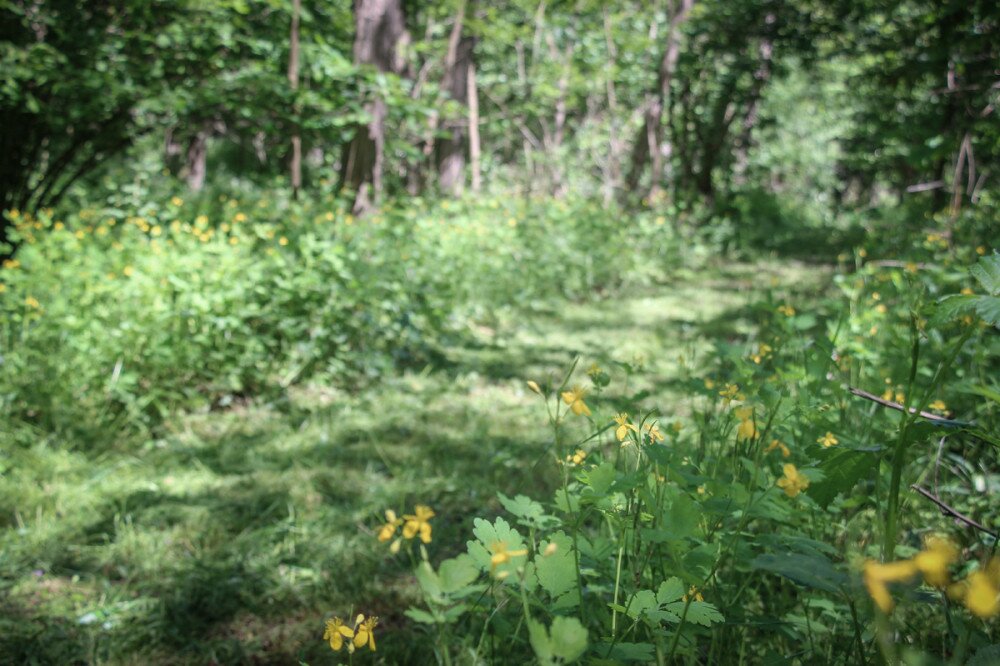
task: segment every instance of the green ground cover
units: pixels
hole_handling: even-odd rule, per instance
[[[474,516],[499,511],[495,492],[539,494],[551,486],[537,401],[523,380],[558,373],[576,356],[601,365],[643,357],[657,400],[685,415],[690,401],[670,380],[679,377],[678,357],[699,358],[711,353],[713,337],[747,334],[754,326],[741,312],[764,275],[785,284],[820,283],[804,267],[779,261],[721,268],[622,297],[564,304],[530,316],[507,317],[494,328],[481,327],[471,344],[449,350],[442,368],[409,372],[356,392],[316,384],[293,389],[286,403],[237,405],[169,420],[162,435],[137,450],[94,455],[53,445],[13,452],[1,486],[4,509],[13,513],[0,538],[5,592],[2,650],[13,662],[68,663],[80,661],[201,663],[264,660],[270,663],[325,662],[330,649],[318,638],[322,619],[334,609],[367,600],[383,619],[381,648],[393,662],[423,663],[429,657],[414,629],[404,627],[403,610],[417,598],[409,568],[376,545],[371,527],[386,506],[431,502],[438,513],[436,540],[461,544]]]

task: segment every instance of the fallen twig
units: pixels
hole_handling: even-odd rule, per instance
[[[951,507],[929,491],[914,483],[911,488],[938,506],[944,515],[949,515],[969,526],[989,534],[995,538],[999,537],[997,532],[993,531]]]
[[[848,387],[849,391],[856,396],[864,398],[886,407],[900,411],[906,410],[905,406],[899,403],[884,399],[876,395],[860,389],[852,387]],[[914,408],[909,408],[909,414],[917,413],[922,417],[929,420],[943,422],[956,423],[950,419],[925,411],[918,411]]]

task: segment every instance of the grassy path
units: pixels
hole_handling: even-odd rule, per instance
[[[297,387],[286,404],[249,406],[177,419],[166,437],[130,454],[84,455],[58,443],[16,453],[0,484],[0,663],[23,663],[33,655],[40,663],[331,663],[329,651],[319,640],[326,614],[361,607],[382,617],[379,656],[425,664],[429,647],[415,654],[413,633],[400,630],[402,613],[413,596],[409,562],[389,560],[371,532],[385,508],[408,509],[416,502],[430,503],[437,511],[432,558],[439,559],[464,544],[472,516],[497,511],[497,490],[544,496],[551,472],[540,406],[523,381],[558,374],[578,355],[585,366],[644,357],[653,406],[683,415],[686,406],[676,384],[681,354],[690,365],[711,354],[717,340],[739,340],[752,330],[741,312],[756,285],[775,276],[788,285],[807,275],[799,266],[762,264],[695,276],[631,296],[583,304],[564,304],[550,311],[504,321],[495,329],[476,329],[472,344],[448,351],[445,367],[390,378],[356,395],[322,386]]]

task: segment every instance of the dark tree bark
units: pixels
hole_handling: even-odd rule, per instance
[[[349,188],[356,194],[353,207],[356,214],[364,214],[381,198],[384,189],[385,153],[385,120],[389,109],[383,99],[377,98],[367,106],[371,119],[367,126],[358,127],[353,140],[344,147],[341,163],[341,186]],[[355,0],[354,7],[356,32],[354,44],[354,59],[357,64],[373,66],[383,72],[402,74],[404,65],[399,46],[410,39],[405,27],[401,0]]]
[[[189,189],[194,192],[200,192],[203,188],[207,171],[207,147],[208,133],[207,129],[200,129],[192,138],[188,146],[186,157],[186,163],[183,173]]]
[[[449,94],[451,98],[463,106],[468,105],[468,80],[475,40],[472,36],[462,35],[466,3],[462,2],[456,14],[448,45],[448,51],[445,59],[442,86]],[[449,193],[459,193],[464,185],[466,138],[463,118],[455,121],[446,122],[444,128],[446,136],[437,138],[434,149],[435,159],[439,177],[439,184],[442,190]]]
[[[290,51],[288,69],[288,77],[290,88],[294,95],[299,85],[299,64],[300,42],[299,28],[301,7],[301,0],[293,0],[290,35]],[[302,183],[302,152],[301,137],[298,127],[295,127],[291,138],[292,150],[290,165],[290,175],[293,199],[297,199]]]

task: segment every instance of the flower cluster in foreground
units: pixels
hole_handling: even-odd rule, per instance
[[[983,619],[992,617],[1000,613],[1000,559],[994,558],[985,567],[971,573],[963,581],[951,582],[949,567],[958,560],[959,550],[949,541],[939,537],[929,537],[923,550],[910,559],[885,563],[869,560],[865,562],[863,570],[864,583],[875,604],[885,613],[891,612],[895,605],[888,588],[889,583],[909,582],[921,574],[927,584],[946,591],[949,598],[963,603],[970,612]]]
[[[385,511],[386,522],[380,529],[377,536],[379,542],[385,542],[391,540],[401,525],[402,531],[401,537],[396,538],[390,546],[390,551],[394,554],[398,552],[403,539],[411,540],[418,535],[423,544],[430,543],[432,539],[432,527],[429,522],[435,515],[434,511],[428,506],[419,504],[415,506],[413,514],[406,514],[399,518],[391,508]]]
[[[339,651],[346,645],[348,652],[352,653],[357,649],[367,646],[372,652],[376,650],[374,630],[378,623],[378,619],[375,615],[366,618],[364,614],[359,614],[355,620],[353,627],[345,624],[341,618],[337,617],[327,620],[323,640],[328,641],[332,650]]]

